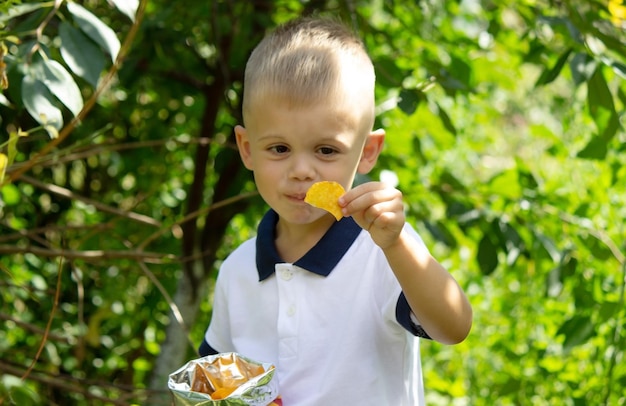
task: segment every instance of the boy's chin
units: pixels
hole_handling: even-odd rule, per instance
[[[311,207],[303,211],[282,214],[278,211],[279,218],[291,224],[296,225],[308,226],[313,225],[317,223],[325,223],[333,224],[336,220],[334,216],[324,210]]]

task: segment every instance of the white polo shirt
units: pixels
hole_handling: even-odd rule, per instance
[[[221,265],[215,289],[212,318],[200,350],[201,355],[217,352],[237,352],[254,360],[273,363],[276,367],[282,400],[286,406],[355,405],[381,405],[404,406],[424,405],[424,400],[418,336],[427,337],[426,333],[411,321],[410,310],[399,285],[382,252],[351,218],[345,218],[334,224],[314,248],[294,264],[281,261],[274,244],[277,214],[270,210],[260,223],[257,236],[238,247]],[[420,237],[410,226],[405,226],[419,242]]]

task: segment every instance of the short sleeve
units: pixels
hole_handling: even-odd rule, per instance
[[[419,323],[419,321],[415,317],[412,312],[409,305],[404,293],[401,293],[396,306],[396,318],[397,322],[413,335],[418,337],[427,339],[431,339],[431,338]]]
[[[225,285],[227,283],[225,275],[218,274],[214,294],[213,309],[210,323],[205,334],[204,340],[205,342],[200,348],[204,347],[204,350],[213,351],[226,352],[233,351],[230,330],[230,326],[228,314],[228,309]]]

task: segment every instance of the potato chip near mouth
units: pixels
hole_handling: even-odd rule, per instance
[[[338,203],[338,199],[345,193],[344,189],[339,183],[331,181],[322,181],[314,184],[310,187],[306,194],[304,201],[312,206],[326,210],[334,216],[338,222],[343,216],[341,209]]]

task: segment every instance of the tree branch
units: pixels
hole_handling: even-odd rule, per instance
[[[147,397],[151,391],[143,389],[136,389],[132,387],[124,385],[116,385],[105,382],[96,382],[85,379],[81,379],[66,375],[58,375],[54,376],[48,373],[40,371],[33,371],[29,379],[43,384],[49,387],[55,387],[67,392],[83,394],[87,399],[98,400],[112,405],[127,406],[137,404],[137,402],[124,400],[125,399],[135,399]],[[23,375],[25,370],[24,367],[12,364],[0,359],[0,371],[7,374],[19,377]],[[91,389],[95,387],[122,392],[122,395],[113,398],[99,395]],[[157,392],[167,392],[164,390]]]
[[[140,214],[120,209],[106,205],[96,200],[92,199],[76,194],[68,189],[55,185],[47,184],[36,179],[26,175],[22,175],[21,179],[25,182],[51,193],[72,200],[76,200],[95,207],[100,211],[109,213],[140,223],[157,227],[161,227],[161,223],[150,217]]]
[[[23,321],[15,318],[10,315],[4,313],[0,313],[0,320],[13,322],[17,326],[24,330],[37,335],[43,335],[45,332],[45,330],[37,326]],[[48,333],[48,338],[53,341],[62,342],[66,344],[70,344],[71,340],[67,337],[54,333]]]
[[[93,261],[113,259],[131,259],[141,261],[148,263],[157,264],[170,263],[178,258],[171,254],[167,254],[151,252],[136,251],[118,251],[88,250],[82,251],[62,249],[50,249],[32,246],[23,247],[10,245],[0,245],[0,254],[32,253],[38,256],[47,257],[63,257],[69,259],[80,259],[88,261]]]
[[[61,282],[63,258],[60,258],[57,273],[57,281],[53,304],[50,313],[43,336],[43,337],[36,354],[30,365],[21,377],[21,380],[26,380],[32,371],[39,359],[47,341],[56,310],[58,306],[61,288]]]

